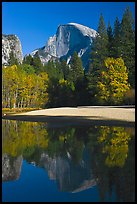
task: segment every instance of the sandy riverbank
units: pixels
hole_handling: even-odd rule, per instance
[[[11,115],[7,115],[2,118],[7,119],[19,120],[32,121],[44,121],[49,123],[53,123],[53,122],[61,124],[62,123],[85,124],[97,124],[104,125],[108,124],[108,123],[113,125],[118,124],[116,125],[124,124],[128,124],[126,123],[134,125],[135,121],[135,108],[126,107],[122,107],[96,106],[92,106],[90,107],[79,107],[75,108],[69,107],[55,108],[45,109],[27,112],[25,113],[20,113]]]

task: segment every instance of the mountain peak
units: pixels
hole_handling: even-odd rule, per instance
[[[81,24],[71,22],[71,23],[66,24],[68,25],[72,25],[79,29],[83,34],[83,35],[87,36],[91,37],[89,36],[94,37],[96,37],[97,33],[95,30]]]
[[[59,58],[64,58],[68,64],[75,50],[77,52],[79,57],[81,57],[83,64],[84,68],[87,65],[89,57],[91,50],[91,46],[93,38],[95,38],[97,34],[98,33],[94,30],[86,26],[76,23],[69,23],[64,25],[59,25],[57,29],[56,34],[52,37],[49,38],[44,48],[45,49],[41,48],[37,49],[39,56],[43,64],[47,63],[50,60],[56,58],[61,59]],[[34,51],[30,54],[33,56],[34,56]]]

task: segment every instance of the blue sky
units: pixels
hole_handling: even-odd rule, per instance
[[[66,24],[70,22],[73,22],[85,25],[93,29],[97,30],[100,14],[102,13],[107,27],[108,20],[112,26],[117,16],[121,22],[121,20],[124,12],[127,6],[129,6],[133,16],[135,19],[135,2],[2,2],[2,34],[16,34],[20,38],[24,55],[29,53],[33,51],[34,49],[39,48],[45,45],[49,37],[55,35],[58,25],[62,24]]]

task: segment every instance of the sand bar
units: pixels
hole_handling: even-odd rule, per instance
[[[135,108],[131,107],[127,107],[101,106],[90,106],[86,107],[69,107],[53,108],[38,110],[28,112],[9,115],[4,116],[3,119],[23,120],[28,121],[44,121],[49,123],[53,122],[61,124],[60,125],[65,122],[69,123],[78,124],[84,123],[93,124],[104,124],[108,123],[113,125],[116,124],[125,124],[129,123],[133,125],[135,122]]]

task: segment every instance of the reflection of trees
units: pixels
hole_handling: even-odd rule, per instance
[[[48,145],[48,135],[46,129],[43,128],[35,122],[25,122],[7,121],[3,121],[2,128],[3,128],[2,135],[2,147],[3,145],[2,152],[5,153],[6,153],[14,157],[24,154],[26,155],[30,155],[34,151],[35,147],[46,148]]]
[[[117,201],[134,201],[134,174],[135,176],[134,167],[134,128],[97,126],[89,127],[65,128],[47,128],[44,123],[31,122],[11,121],[4,120],[2,126],[3,129],[2,134],[3,155],[5,154],[15,158],[21,155],[29,162],[35,162],[35,164],[48,170],[50,175],[56,178],[58,185],[61,190],[72,191],[76,189],[84,189],[81,183],[85,183],[84,179],[88,180],[92,179],[94,174],[94,178],[98,183],[97,187],[99,191],[101,201],[111,201],[112,197],[115,201],[115,196]],[[113,195],[113,191],[117,195]],[[43,158],[42,155],[46,155]],[[56,163],[56,169],[54,168]]]
[[[98,141],[102,146],[102,153],[104,153],[107,155],[106,158],[105,162],[107,166],[111,167],[116,166],[120,167],[124,166],[124,164],[128,154],[128,143],[132,136],[130,132],[127,131],[126,132],[124,127],[109,127],[103,126],[105,127],[101,127],[99,131],[100,136],[98,137]]]
[[[75,162],[73,163],[78,163],[81,161],[84,147],[83,139],[79,137],[80,135],[76,128],[68,128],[63,130],[60,128],[56,129],[53,129],[48,131],[50,140],[49,139],[49,144],[47,150],[49,155],[52,156],[56,155],[57,156],[66,156],[70,158]]]
[[[82,138],[79,138],[79,130],[75,129],[76,128],[58,129],[46,129],[44,124],[42,123],[33,122],[11,121],[5,120],[3,121],[2,122],[2,129],[3,127],[2,134],[2,141],[3,145],[2,152],[11,155],[12,157],[16,157],[20,155],[23,155],[28,161],[35,159],[39,160],[40,156],[40,155],[43,151],[47,151],[49,155],[53,157],[56,156],[66,156],[71,157],[71,159],[75,162],[79,162],[81,159],[84,146]]]
[[[134,191],[135,193],[134,184],[134,178],[135,174],[134,169],[134,133],[134,129],[119,127],[99,127],[97,133],[96,131],[96,135],[89,134],[90,139],[88,145],[91,151],[91,163],[94,176],[98,179],[98,188],[100,195],[101,201],[111,200],[112,196],[116,196],[116,200],[124,202],[125,201],[134,201]],[[115,191],[116,195],[112,195],[113,190]]]

